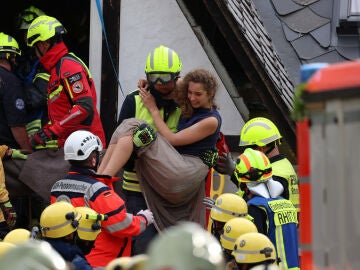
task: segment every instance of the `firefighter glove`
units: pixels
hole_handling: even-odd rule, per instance
[[[14,226],[16,222],[17,215],[15,210],[12,205],[10,201],[6,201],[8,202],[0,203],[0,207],[3,213],[5,220],[7,224],[10,228]]]
[[[45,146],[47,141],[54,139],[56,139],[57,136],[49,129],[44,128],[39,130],[31,137],[30,138],[30,142],[32,147],[35,148],[35,146],[40,145]]]
[[[14,159],[21,159],[25,160],[27,159],[27,155],[22,153],[21,150],[16,149],[12,149],[12,151],[11,158]]]
[[[150,125],[144,123],[140,125],[133,130],[133,142],[136,149],[150,145],[156,138],[157,135],[156,132]]]
[[[218,151],[214,149],[209,149],[201,152],[199,156],[202,161],[209,167],[211,168],[215,166],[218,156]]]
[[[223,152],[221,156],[218,157],[216,162],[215,169],[217,172],[231,176],[233,173],[235,169],[235,163],[232,158],[231,153],[227,153]]]
[[[154,220],[153,213],[148,209],[144,210],[140,210],[137,214],[137,216],[142,216],[146,219],[147,225],[148,226],[154,222]]]

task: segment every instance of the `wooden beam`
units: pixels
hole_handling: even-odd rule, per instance
[[[108,143],[112,134],[116,127],[117,120],[118,100],[118,89],[119,89],[117,76],[119,67],[119,52],[120,30],[120,12],[121,0],[107,0],[103,2],[103,16],[107,37],[108,45],[103,35],[102,55],[101,98],[101,107],[100,111],[101,117],[107,141]],[[114,69],[116,70],[116,75],[114,70]]]

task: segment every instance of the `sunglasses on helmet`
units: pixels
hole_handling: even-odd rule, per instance
[[[178,75],[173,73],[148,73],[147,76],[147,80],[152,84],[158,84],[158,83],[163,85],[168,83],[174,80],[178,77]]]
[[[241,173],[236,169],[234,173],[238,179],[240,178],[244,178],[250,181],[256,181],[260,179],[264,174],[267,174],[271,172],[273,170],[270,168],[263,170],[262,170],[255,168],[251,167],[246,173]]]

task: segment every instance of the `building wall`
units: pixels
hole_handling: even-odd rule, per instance
[[[145,76],[144,71],[145,63],[148,53],[161,44],[169,47],[175,50],[179,55],[182,61],[183,65],[182,75],[195,68],[204,68],[216,73],[214,67],[205,52],[179,7],[176,0],[154,0],[150,1],[136,0],[121,0],[120,28],[120,42],[119,51],[120,59],[119,76],[122,88],[124,93],[119,93],[119,100],[118,105],[120,110],[125,95],[130,91],[136,89],[138,79]],[[241,128],[244,123],[242,118],[222,83],[216,98],[217,102],[220,108],[220,112],[223,119],[222,131],[227,135],[238,135]]]

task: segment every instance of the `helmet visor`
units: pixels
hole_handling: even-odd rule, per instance
[[[273,170],[270,168],[263,170],[261,170],[256,168],[252,168],[251,166],[250,170],[245,173],[241,173],[236,169],[234,173],[238,180],[239,179],[244,178],[250,181],[257,181],[265,174],[267,174],[271,172]]]
[[[177,78],[177,75],[173,73],[148,73],[147,76],[148,81],[152,84],[163,84],[163,85],[168,83],[172,81],[176,78]]]

